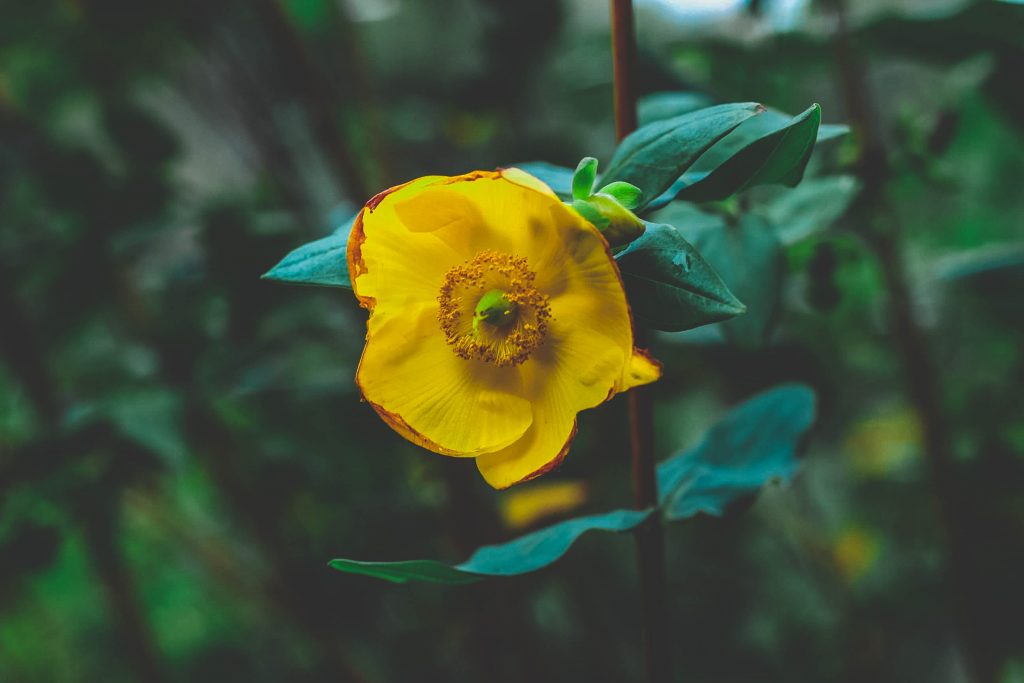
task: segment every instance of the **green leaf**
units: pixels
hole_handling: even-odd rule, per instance
[[[711,428],[697,446],[660,463],[657,469],[659,500],[666,520],[680,520],[702,512],[712,515],[722,515],[729,504],[738,498],[755,492],[772,479],[789,480],[797,469],[796,451],[805,433],[814,421],[816,414],[815,393],[806,385],[786,384],[757,395],[733,409]]]
[[[711,98],[702,93],[679,91],[670,91],[666,92],[655,93],[639,98],[637,105],[639,122],[641,126],[658,121],[676,117],[681,115],[712,106],[713,102]]]
[[[590,197],[593,189],[597,174],[598,160],[592,157],[584,157],[579,163],[572,177],[572,197],[576,200],[584,200]]]
[[[816,139],[816,143],[821,143],[845,136],[850,133],[850,126],[839,124],[820,124]]]
[[[325,286],[351,289],[346,254],[347,244],[350,231],[355,220],[353,216],[329,236],[306,244],[292,251],[270,270],[261,278],[292,284]]]
[[[574,172],[572,169],[542,161],[532,161],[512,165],[512,166],[532,175],[546,184],[563,200],[568,200],[572,198],[572,192]]]
[[[952,281],[968,279],[977,276],[1000,271],[1019,271],[1024,264],[1024,243],[1017,242],[988,245],[977,249],[963,251],[944,257],[935,265],[934,272],[939,279]]]
[[[329,562],[329,566],[342,572],[365,575],[397,583],[404,583],[412,581],[447,584],[463,584],[476,582],[486,577],[462,571],[453,566],[433,560],[415,560],[388,562],[378,562],[343,559],[336,559]]]
[[[844,214],[859,191],[860,185],[856,177],[845,175],[807,179],[792,190],[783,191],[773,200],[757,210],[776,228],[776,233],[784,244],[792,244],[828,227]]]
[[[722,104],[644,126],[625,138],[616,150],[602,181],[606,184],[619,180],[631,183],[643,191],[646,204],[669,188],[705,151],[745,121],[763,112],[764,108],[757,103]]]
[[[655,329],[666,331],[681,331],[730,318],[744,312],[745,307],[732,293],[715,271],[687,241],[671,225],[647,223],[645,232],[616,257],[634,316],[638,320]]]
[[[633,210],[640,204],[643,194],[641,190],[632,184],[621,181],[616,181],[601,188],[598,193],[609,195],[614,198],[617,202],[627,209]]]
[[[341,559],[331,560],[330,566],[340,571],[371,576],[398,583],[415,581],[450,584],[470,583],[487,577],[520,575],[542,569],[560,559],[583,534],[594,530],[621,532],[633,529],[650,516],[654,509],[637,511],[625,509],[567,520],[503,544],[481,547],[465,562],[455,565],[429,560],[419,560],[392,562],[369,562]]]
[[[687,232],[694,246],[721,277],[724,282],[746,305],[746,314],[723,323],[722,331],[726,339],[737,345],[749,348],[757,347],[764,343],[776,316],[780,302],[784,265],[782,245],[772,227],[762,218],[753,214],[745,214],[734,223],[721,219],[717,224],[710,222],[678,223],[692,225]]]
[[[790,119],[776,112],[770,112],[741,126],[700,158],[687,173],[682,175],[656,204],[662,205],[672,198],[701,202],[721,200],[750,187],[763,184],[780,184],[792,187],[798,184],[813,150],[821,118],[821,108],[816,104],[801,114]]]

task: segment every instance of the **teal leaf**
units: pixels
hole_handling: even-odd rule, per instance
[[[329,236],[306,244],[297,248],[284,257],[279,263],[261,277],[263,279],[272,280],[292,284],[325,286],[351,289],[346,254],[348,237],[356,217],[353,216]]]
[[[934,272],[939,279],[952,281],[963,280],[988,273],[1020,271],[1024,263],[1024,242],[1011,242],[988,245],[981,248],[959,252],[942,258],[936,265]]]
[[[717,201],[754,186],[765,184],[780,184],[792,187],[798,184],[813,151],[821,119],[821,108],[815,104],[798,116],[790,118],[776,112],[770,112],[746,123],[709,150],[656,201],[654,205],[662,205],[675,198],[696,202]]]
[[[805,385],[786,384],[758,394],[730,411],[709,430],[697,446],[661,462],[657,469],[659,500],[666,520],[681,520],[701,512],[717,516],[722,515],[729,504],[740,497],[754,493],[770,480],[789,480],[797,470],[796,451],[804,435],[816,418],[816,399],[813,391]]]
[[[597,174],[598,160],[593,157],[584,157],[579,163],[573,175],[572,182],[572,197],[576,200],[584,200],[590,197],[593,189]]]
[[[641,126],[658,121],[672,118],[714,105],[711,98],[703,93],[679,91],[668,91],[647,95],[639,99],[637,105],[639,122]]]
[[[758,210],[774,226],[781,241],[786,244],[792,244],[828,227],[845,213],[861,188],[859,182],[854,176],[839,175],[807,179],[794,189],[781,192],[777,197]]]
[[[655,329],[666,331],[681,331],[711,323],[725,320],[744,312],[745,307],[733,294],[715,271],[687,241],[671,225],[646,223],[646,231],[616,256],[633,314],[637,320]]]
[[[517,575],[536,571],[550,565],[562,557],[583,534],[595,530],[614,532],[630,531],[649,517],[653,510],[622,510],[570,519],[503,544],[481,547],[465,562],[455,565],[429,560],[417,560],[393,562],[370,562],[340,559],[332,560],[329,564],[333,568],[343,572],[361,574],[399,583],[414,581],[450,584],[468,583],[489,577]]]
[[[720,276],[728,288],[746,304],[746,314],[721,324],[725,339],[741,347],[754,348],[761,346],[766,340],[779,309],[784,271],[784,257],[782,245],[772,227],[762,217],[752,214],[745,214],[735,221],[722,220],[716,225],[710,222],[694,222],[687,233],[695,247]]]
[[[385,562],[362,561],[345,559],[336,559],[329,562],[329,566],[342,572],[365,575],[397,583],[406,583],[410,581],[447,584],[463,584],[476,582],[486,577],[462,571],[455,567],[435,560],[416,560]]]
[[[532,161],[512,165],[512,167],[517,168],[537,178],[546,184],[563,200],[572,199],[572,194],[574,171],[570,168],[557,165],[542,161]]]
[[[849,134],[850,130],[849,126],[840,124],[820,124],[817,135],[816,143],[820,143],[843,137]]]
[[[764,111],[761,105],[754,103],[741,103],[715,106],[646,125],[625,138],[616,150],[602,179],[605,184],[620,180],[633,184],[643,191],[646,203],[665,192],[702,154],[742,123]]]

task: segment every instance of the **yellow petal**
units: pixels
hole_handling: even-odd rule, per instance
[[[546,183],[518,168],[511,167],[500,170],[500,175],[504,178],[514,183],[528,188],[557,199],[557,195]]]
[[[639,349],[634,349],[629,362],[626,366],[623,375],[615,389],[615,393],[620,393],[635,387],[651,383],[660,378],[661,372],[661,364],[649,356],[645,350]]]
[[[467,258],[429,231],[412,231],[395,208],[445,178],[434,176],[422,178],[379,194],[366,205],[353,226],[348,245],[348,262],[353,289],[364,307],[373,309],[382,308],[381,313],[430,302],[436,299],[441,281],[448,269]]]
[[[504,449],[476,457],[476,462],[479,470],[490,485],[500,489],[535,478],[557,467],[568,453],[570,443],[576,432],[576,415],[579,411],[597,406],[611,395],[624,363],[624,355],[619,345],[596,330],[572,330],[556,318],[550,333],[550,340],[523,366],[524,389],[533,402],[533,422],[522,438]]]
[[[402,314],[383,317],[372,315],[368,324],[367,342],[357,373],[357,383],[366,399],[390,426],[411,441],[439,453],[460,456],[473,456],[503,448],[520,439],[533,420],[530,402],[521,397],[521,378],[515,368],[502,368],[479,361],[462,359],[453,352],[438,328],[435,307],[423,306],[418,309],[406,309]]]

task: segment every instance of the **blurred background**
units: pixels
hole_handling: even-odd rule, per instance
[[[572,167],[585,154],[607,161],[614,146],[607,3],[582,0],[284,0],[144,2],[121,0],[1,0],[0,16],[0,682],[281,681],[630,681],[641,675],[633,547],[628,536],[588,536],[560,563],[535,575],[468,586],[394,585],[328,570],[330,558],[462,560],[477,545],[507,539],[561,515],[630,505],[625,404],[620,398],[582,416],[580,435],[560,472],[509,492],[493,493],[468,463],[419,451],[386,428],[358,398],[352,379],[362,344],[364,314],[345,290],[288,287],[258,278],[289,250],[331,232],[374,192],[412,177],[541,160]],[[794,114],[820,101],[826,123],[849,123],[853,134],[820,144],[800,189],[760,188],[737,199],[739,209],[771,217],[787,237],[765,287],[728,283],[752,307],[748,323],[655,338],[654,351],[667,370],[657,387],[660,454],[691,445],[724,409],[780,381],[806,381],[819,393],[820,416],[793,485],[771,488],[721,519],[699,518],[668,530],[672,633],[679,682],[1024,682],[1024,308],[1024,191],[1024,5],[989,0],[637,0],[641,93],[684,91],[702,103],[755,100]],[[684,206],[673,222],[690,234]]]

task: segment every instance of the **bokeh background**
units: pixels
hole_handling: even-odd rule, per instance
[[[534,575],[461,587],[398,586],[329,570],[329,558],[460,560],[479,544],[504,540],[558,515],[630,505],[624,400],[618,399],[582,416],[580,435],[562,471],[520,490],[492,493],[468,463],[419,451],[386,428],[358,398],[352,380],[362,343],[364,314],[344,290],[287,287],[258,277],[290,249],[332,231],[374,192],[412,177],[541,160],[572,166],[585,154],[607,160],[614,145],[607,3],[582,0],[249,0],[244,1],[2,0],[0,16],[0,676],[3,683],[229,681],[475,682],[637,680],[641,673],[633,548],[628,536],[585,537],[563,562]],[[826,123],[850,123],[854,134],[818,147],[801,193],[779,220],[803,220],[772,285],[780,294],[756,334],[737,339],[710,332],[657,336],[653,348],[668,370],[657,388],[658,450],[664,456],[692,443],[729,406],[781,381],[803,381],[817,389],[820,413],[798,477],[717,519],[699,518],[668,530],[672,639],[679,682],[1024,682],[1024,309],[1024,190],[1024,5],[994,0],[650,0],[637,2],[641,92],[687,91],[710,102],[755,100],[794,114],[820,101]],[[740,197],[743,208],[779,198],[785,191],[769,188]]]

